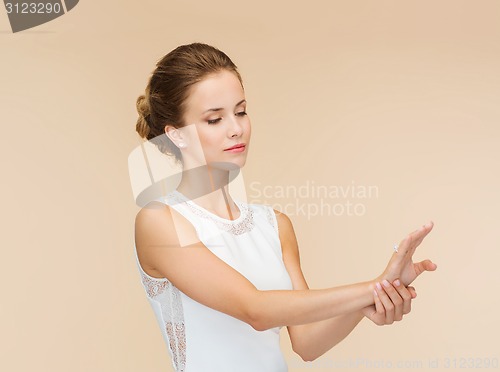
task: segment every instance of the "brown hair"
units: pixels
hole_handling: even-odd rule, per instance
[[[193,85],[202,80],[208,75],[223,70],[231,71],[236,75],[243,87],[242,80],[236,66],[226,54],[213,46],[201,43],[194,43],[179,46],[158,61],[145,90],[145,94],[138,97],[136,104],[139,115],[136,125],[136,130],[142,138],[152,141],[161,152],[174,157],[177,162],[182,162],[182,156],[180,150],[165,134],[165,125],[171,125],[177,128],[185,126],[183,119],[185,108],[185,102]]]

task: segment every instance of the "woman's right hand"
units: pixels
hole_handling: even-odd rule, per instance
[[[411,286],[407,288],[397,279],[392,284],[385,280],[381,283],[376,283],[374,291],[374,304],[361,310],[365,316],[377,325],[389,325],[396,321],[402,320],[403,316],[407,314],[411,311],[411,302],[416,296],[415,289]]]
[[[393,254],[387,266],[382,275],[378,277],[375,281],[380,282],[385,279],[392,283],[395,279],[399,278],[404,286],[407,286],[411,283],[424,271],[434,271],[438,267],[431,261],[427,259],[417,263],[413,263],[413,255],[416,249],[427,235],[433,229],[433,223],[431,222],[419,229],[414,231],[401,241],[398,247],[398,251]]]

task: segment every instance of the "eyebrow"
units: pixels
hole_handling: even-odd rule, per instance
[[[207,112],[215,112],[223,110],[223,108],[212,108],[207,110],[202,113],[203,114]],[[247,101],[244,99],[242,100],[235,105],[235,107],[236,107],[240,105],[245,102]]]

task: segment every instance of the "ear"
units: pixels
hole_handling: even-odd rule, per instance
[[[167,124],[165,127],[165,133],[173,143],[178,143],[183,140],[183,137],[181,131],[176,128],[172,125]]]

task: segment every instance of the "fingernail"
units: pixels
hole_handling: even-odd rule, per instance
[[[379,282],[378,283],[377,281],[376,286],[379,290],[382,290],[382,288]]]
[[[378,294],[376,290],[373,291],[375,296],[378,296]]]
[[[386,280],[384,278],[383,283],[383,285],[388,288],[390,285],[390,283]]]
[[[400,282],[398,279],[394,281],[394,285],[397,286],[401,285],[400,284]]]

